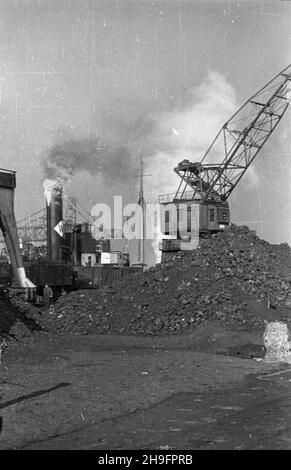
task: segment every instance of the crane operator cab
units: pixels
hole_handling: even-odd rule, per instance
[[[228,203],[221,198],[209,197],[204,201],[202,195],[206,192],[208,188],[207,184],[199,178],[201,170],[201,164],[197,162],[193,163],[188,160],[182,160],[174,170],[180,176],[181,180],[176,193],[162,195],[159,197],[160,209],[160,221],[161,231],[164,236],[160,244],[160,250],[163,252],[173,252],[183,250],[191,250],[196,249],[200,238],[206,238],[217,232],[224,231],[230,223],[230,213]],[[199,192],[196,191],[197,181],[200,183]]]

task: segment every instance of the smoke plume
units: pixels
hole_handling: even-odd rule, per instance
[[[71,135],[62,137],[49,151],[44,160],[44,169],[46,193],[48,198],[54,183],[63,185],[79,172],[86,171],[99,176],[104,187],[108,185],[122,184],[126,187],[133,187],[133,175],[138,172],[139,158],[140,152],[144,154],[145,164],[145,171],[149,176],[145,179],[146,195],[151,194],[151,202],[157,202],[158,194],[174,193],[178,187],[179,179],[173,170],[179,161],[186,159],[193,161],[200,161],[223,124],[231,117],[238,107],[234,89],[220,73],[211,71],[199,87],[190,90],[187,105],[176,109],[149,115],[144,109],[138,114],[130,111],[129,102],[123,108],[119,104],[118,109],[124,109],[123,115],[115,113],[114,117],[106,124],[109,130],[102,142],[97,138],[75,138]],[[212,160],[206,162],[219,163],[224,157],[223,147],[212,153]],[[161,234],[158,230],[160,236],[152,243],[158,262],[160,255],[158,244]],[[254,168],[246,174],[252,183],[257,181],[257,176]]]
[[[220,73],[210,71],[204,82],[197,88],[191,90],[188,103],[183,109],[177,109],[154,117],[156,124],[153,139],[154,146],[152,154],[146,161],[146,170],[150,175],[150,188],[156,199],[159,194],[174,193],[178,187],[179,179],[173,170],[179,161],[186,159],[193,161],[200,161],[219,130],[224,123],[236,110],[237,106],[234,89]],[[152,244],[156,257],[156,262],[160,261],[161,253],[158,246],[163,234],[159,233],[158,237]],[[224,156],[222,152],[216,156],[216,163],[220,161]]]
[[[43,184],[47,200],[49,200],[51,191],[55,185],[59,185],[63,186],[75,175],[80,172],[86,171],[92,174],[100,176],[104,184],[115,184],[121,181],[125,182],[131,178],[132,166],[132,158],[130,153],[125,144],[115,145],[103,143],[97,138],[64,138],[52,147],[43,160],[43,170],[45,179]]]
[[[126,183],[132,181],[132,177],[138,166],[139,151],[144,152],[146,173],[152,175],[146,179],[147,188],[152,194],[152,199],[156,200],[158,194],[174,192],[179,182],[177,176],[173,171],[178,162],[185,158],[196,161],[200,161],[214,137],[222,125],[233,113],[237,107],[234,90],[222,75],[216,72],[210,72],[202,84],[189,92],[188,104],[183,108],[150,115],[145,112],[139,114],[131,112],[134,118],[130,119],[122,111],[107,123],[109,130],[103,142],[97,138],[72,137],[73,131],[69,135],[65,133],[59,137],[58,141],[50,150],[45,157],[43,166],[45,178],[63,184],[67,182],[78,172],[87,171],[93,174],[99,175],[105,184]]]
[[[179,182],[177,175],[172,171],[178,162],[186,158],[192,161],[200,161],[217,133],[226,120],[233,114],[237,107],[234,89],[219,72],[209,72],[204,82],[197,88],[191,90],[188,104],[182,109],[178,109],[155,116],[156,126],[154,138],[155,147],[152,155],[147,161],[147,172],[152,173],[151,184],[153,192],[168,193],[175,192]],[[223,158],[223,154],[217,157]]]

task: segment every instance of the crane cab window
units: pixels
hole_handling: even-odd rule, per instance
[[[217,218],[219,223],[220,222],[228,222],[229,220],[229,211],[224,209],[218,209]]]
[[[165,235],[169,235],[169,224],[170,216],[169,211],[165,211]]]
[[[209,209],[209,220],[210,222],[214,222],[215,218],[215,211],[212,207],[212,209]]]

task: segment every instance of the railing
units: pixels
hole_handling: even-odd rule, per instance
[[[159,203],[168,203],[173,202],[174,199],[189,200],[193,200],[194,191],[186,191],[184,192],[173,193],[162,195],[161,194],[158,198]]]
[[[172,202],[176,193],[170,193],[172,194],[159,195],[158,198],[159,203],[163,203]]]

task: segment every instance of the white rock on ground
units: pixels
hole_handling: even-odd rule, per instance
[[[268,323],[263,336],[264,341],[264,345],[266,349],[265,362],[284,362],[291,363],[291,350],[290,333],[288,327],[285,323],[276,321]]]

